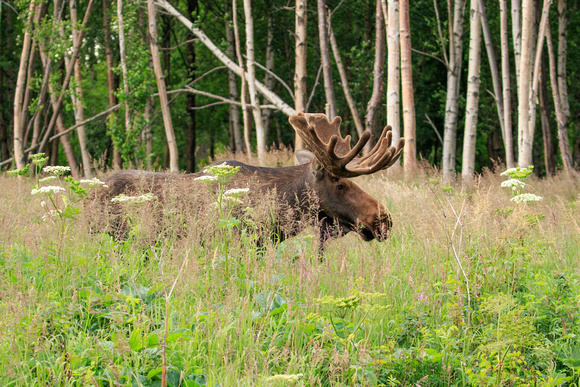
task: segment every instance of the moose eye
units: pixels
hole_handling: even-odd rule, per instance
[[[341,184],[340,184],[336,186],[336,189],[339,190],[343,190],[344,188],[345,187]]]

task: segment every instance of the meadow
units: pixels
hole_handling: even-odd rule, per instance
[[[154,200],[125,204],[122,237],[111,230],[109,214],[90,207],[88,187],[60,176],[50,182],[40,182],[47,174],[29,177],[0,176],[0,385],[7,386],[229,386],[579,386],[580,370],[580,196],[577,183],[570,182],[563,174],[548,178],[523,177],[523,192],[538,195],[542,200],[516,203],[512,189],[500,185],[510,177],[500,175],[501,168],[478,176],[475,187],[441,186],[439,172],[426,168],[409,178],[397,171],[355,179],[356,183],[386,206],[392,214],[394,224],[387,242],[364,242],[354,232],[330,242],[322,256],[318,253],[315,231],[312,227],[279,245],[260,237],[272,203],[245,210],[243,194],[233,201],[212,198],[204,182],[197,182],[162,205]],[[273,165],[290,163],[290,156],[276,153],[269,162]],[[64,190],[43,190],[30,193],[43,186],[62,186]],[[244,211],[230,212],[231,205]]]

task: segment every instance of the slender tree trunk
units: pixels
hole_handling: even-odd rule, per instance
[[[189,116],[189,121],[187,125],[186,144],[186,172],[190,173],[195,172],[196,166],[196,159],[195,155],[196,147],[196,111],[194,108],[196,104],[194,93],[188,93],[187,98],[187,108]],[[194,81],[196,74],[196,66],[197,68],[195,45],[193,41],[190,41],[187,45],[187,75],[189,80]],[[188,13],[192,22],[195,22],[198,9],[198,0],[188,0]],[[188,40],[193,40],[193,34],[189,34]]]
[[[234,142],[234,149],[236,153],[244,153],[244,144],[241,131],[240,118],[240,111],[239,107],[233,104],[229,104],[230,120],[230,127]],[[226,50],[227,55],[231,58],[235,58],[235,44],[236,46],[234,31],[231,25],[232,19],[226,19],[226,37],[228,42],[228,46]],[[228,70],[229,99],[236,102],[239,98],[237,80],[237,75],[232,70]],[[231,15],[232,9],[231,4],[228,0],[226,3],[226,12]]]
[[[405,144],[404,153],[404,166],[405,174],[408,175],[413,172],[417,165],[416,144],[416,123],[414,97],[412,73],[411,46],[410,21],[409,8],[409,0],[400,0],[400,26],[401,60],[401,69],[403,112],[403,120]]]
[[[307,47],[306,43],[307,35],[307,0],[296,0],[295,31],[295,69],[294,82],[295,108],[296,112],[306,112],[307,96]],[[304,145],[300,136],[296,132],[295,137],[295,150],[303,149]]]
[[[335,119],[333,118],[337,116],[337,109],[332,77],[332,69],[330,55],[327,18],[327,13],[326,0],[318,0],[319,37],[321,61],[323,69],[323,74],[326,98],[329,114],[329,120]]]
[[[508,19],[507,0],[500,0],[501,36],[502,75],[504,124],[504,143],[506,155],[506,162],[507,168],[513,168],[515,165],[514,157],[513,136],[511,102],[510,72],[509,57],[508,24]]]
[[[560,99],[560,103],[562,110],[562,117],[564,124],[565,131],[568,131],[570,122],[570,110],[568,94],[567,79],[567,30],[569,23],[567,15],[567,0],[558,0],[558,47],[557,68],[558,86]],[[580,130],[577,130],[577,138],[574,150],[574,160],[580,165]]]
[[[457,125],[458,111],[458,103],[463,47],[462,39],[465,4],[465,0],[455,0],[454,4],[453,15],[452,35],[450,37],[450,43],[449,66],[447,76],[447,90],[445,114],[445,121],[442,171],[443,169],[443,180],[444,184],[449,184],[454,180],[455,176],[456,148]]]
[[[331,23],[330,17],[328,17],[329,35],[331,46],[335,60],[340,76],[342,86],[345,97],[351,113],[353,117],[354,124],[359,137],[364,133],[364,127],[357,110],[356,104],[352,95],[349,88],[347,76],[345,68],[342,62],[342,60],[336,39],[332,28]]]
[[[82,75],[80,58],[77,58],[74,64],[75,82],[76,80],[73,102],[75,106],[74,111],[76,124],[78,124],[84,121],[85,119],[83,103],[84,100],[82,86]],[[93,176],[91,168],[91,159],[87,147],[87,136],[85,126],[83,124],[77,128],[77,132],[80,148],[84,174],[87,179],[91,179]],[[77,12],[77,5],[76,0],[71,0],[69,4],[71,20],[73,24],[73,39],[78,40],[78,32],[75,27],[78,23]]]
[[[270,71],[265,72],[264,80],[264,84],[268,89],[272,90],[274,89],[275,81],[273,74],[275,63],[273,43],[274,39],[274,24],[272,10],[268,8],[268,17],[267,21],[268,25],[267,35],[266,58],[266,63],[265,68]],[[265,132],[265,141],[267,146],[269,141],[268,136],[270,131],[271,119],[273,111],[270,109],[262,109],[262,120]]]
[[[385,44],[385,21],[382,8],[381,0],[377,0],[376,5],[376,13],[375,18],[376,22],[375,29],[375,60],[373,68],[373,90],[367,106],[365,122],[365,128],[375,134],[378,133],[376,118],[377,113],[383,91]]]
[[[568,133],[564,125],[565,123],[565,119],[560,101],[560,92],[558,89],[557,68],[549,22],[546,27],[547,31],[546,38],[548,49],[550,76],[555,111],[558,124],[558,140],[564,169],[568,177],[577,179],[580,177],[577,171],[574,169],[569,140]]]
[[[156,9],[153,0],[147,0],[148,8],[149,28],[151,52],[154,70],[157,82],[160,102],[167,140],[170,162],[170,172],[175,173],[179,172],[178,157],[178,151],[173,128],[168,102],[165,82],[159,54],[159,50],[157,40],[157,36]]]
[[[246,73],[244,69],[244,64],[241,52],[241,48],[239,36],[239,31],[237,21],[237,0],[232,0],[233,8],[233,18],[236,53],[238,61],[238,65],[241,69],[240,75],[242,84],[241,91],[241,97],[242,113],[244,128],[244,140],[246,148],[246,152],[249,158],[252,159],[251,143],[250,138],[251,126],[251,122],[248,110],[246,99],[247,90]]]
[[[516,80],[517,84],[518,98],[520,97],[519,86],[520,88],[520,69],[522,49],[522,9],[521,5],[523,0],[512,0],[511,4],[512,22],[512,33],[516,73]]]
[[[103,8],[104,38],[105,52],[107,68],[108,95],[109,107],[115,106],[118,102],[114,93],[116,89],[115,80],[115,76],[113,70],[114,66],[113,59],[113,55],[111,39],[110,17],[109,10],[109,0],[102,0]],[[116,144],[113,144],[113,167],[116,169],[120,169],[122,163],[121,156]],[[117,113],[111,113],[112,115]]]
[[[14,115],[13,119],[14,125],[14,159],[17,169],[21,169],[25,167],[26,161],[24,158],[24,151],[26,139],[24,137],[24,123],[22,118],[23,106],[23,100],[26,87],[26,80],[28,64],[31,50],[33,21],[35,13],[37,7],[35,2],[31,1],[29,11],[28,21],[23,39],[19,70],[16,83],[16,87],[14,101]]]
[[[388,0],[387,37],[387,48],[388,52],[387,59],[387,74],[388,78],[387,87],[387,123],[392,126],[393,142],[395,145],[401,136],[400,119],[400,47],[399,32],[399,0]]]
[[[259,99],[257,94],[255,74],[254,36],[253,19],[251,3],[251,0],[244,0],[244,6],[246,33],[246,47],[247,61],[246,61],[248,80],[248,87],[250,95],[250,101],[252,108],[252,112],[256,129],[258,161],[261,165],[266,152],[266,132],[263,125]]]
[[[471,0],[470,19],[470,37],[467,96],[466,105],[466,112],[464,136],[463,151],[462,177],[464,186],[472,186],[475,168],[475,157],[479,96],[481,56],[481,34],[482,30],[481,25],[482,18],[480,14],[480,5],[479,0]]]
[[[544,158],[547,176],[551,176],[555,174],[555,166],[554,151],[550,121],[550,109],[548,97],[547,84],[548,74],[546,70],[544,55],[542,61],[539,91],[540,112],[541,120],[541,124],[544,143]]]
[[[123,0],[117,0],[118,31],[119,44],[120,52],[120,62],[121,66],[123,83],[123,87],[124,93],[128,96],[130,92],[128,84],[128,70],[126,60],[126,49],[124,29],[124,23],[122,10],[123,8]],[[125,102],[125,130],[130,132],[131,128],[131,113],[130,108],[127,102]],[[157,42],[151,44],[157,45]]]
[[[533,0],[523,0],[522,9],[522,33],[521,56],[519,70],[518,100],[518,165],[521,167],[527,167],[532,164],[531,145],[528,135],[528,125],[530,108],[531,80],[531,57],[533,46],[532,31],[534,23],[533,12]]]

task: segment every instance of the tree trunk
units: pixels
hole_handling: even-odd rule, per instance
[[[196,166],[196,159],[195,155],[196,147],[196,111],[194,108],[196,104],[194,93],[188,93],[187,98],[187,109],[189,116],[189,121],[187,125],[186,142],[186,172],[190,173],[195,172]],[[188,39],[190,41],[187,45],[187,78],[192,81],[195,80],[196,70],[197,65],[196,60],[196,56],[195,45],[193,41],[193,34],[189,34]],[[192,22],[195,22],[198,9],[198,0],[187,0],[188,10],[188,14]]]
[[[178,158],[178,153],[168,102],[164,77],[159,54],[159,50],[157,42],[157,35],[156,12],[155,6],[152,0],[147,0],[148,8],[149,28],[151,52],[156,79],[166,135],[170,161],[170,170],[173,174],[179,171]]]
[[[570,122],[570,112],[567,82],[567,30],[569,23],[567,15],[567,0],[558,0],[558,47],[557,68],[558,86],[560,99],[560,103],[562,110],[562,115],[565,131],[568,131]],[[574,154],[574,159],[578,163],[580,163],[580,130],[577,130],[577,139]]]
[[[267,34],[266,59],[266,64],[265,66],[267,70],[264,77],[264,84],[268,89],[273,90],[275,83],[275,79],[273,75],[275,64],[275,60],[273,44],[274,38],[274,24],[272,10],[268,8],[268,16],[267,23],[268,27]],[[270,131],[271,119],[273,111],[270,109],[262,109],[262,121],[265,132],[265,142],[267,146],[269,142],[268,135]]]
[[[241,90],[241,99],[242,113],[244,128],[244,140],[246,148],[246,153],[251,160],[252,156],[250,136],[251,126],[251,121],[248,112],[246,98],[247,90],[246,73],[244,69],[244,64],[241,52],[241,46],[239,36],[239,31],[237,21],[237,4],[236,0],[232,0],[233,8],[233,19],[236,53],[240,70],[241,82],[242,83]]]
[[[381,2],[381,0],[377,0],[376,5],[376,18],[375,39],[375,60],[373,68],[373,90],[367,106],[365,121],[365,128],[375,134],[378,134],[377,121],[376,117],[383,90],[384,65],[385,49],[385,25],[383,12]]]
[[[532,163],[531,144],[527,135],[530,105],[531,63],[531,57],[533,46],[532,31],[534,23],[533,12],[534,5],[532,0],[523,0],[522,11],[522,25],[521,56],[519,69],[518,96],[518,165],[521,167],[529,167]]]
[[[259,99],[257,94],[255,74],[254,36],[253,19],[251,3],[251,0],[244,0],[245,25],[246,29],[246,52],[247,60],[246,62],[248,78],[247,78],[253,117],[256,130],[258,160],[261,165],[266,152],[266,132],[263,125]]]
[[[307,35],[307,0],[296,0],[295,31],[295,68],[294,83],[295,105],[296,112],[305,112],[307,101],[307,47],[306,43]],[[295,137],[295,150],[303,149],[304,145],[300,136],[296,132]]]
[[[123,85],[123,89],[126,96],[128,97],[130,92],[128,82],[128,72],[126,60],[126,49],[124,29],[124,23],[122,11],[123,5],[123,0],[117,0],[118,31],[119,44],[120,52],[120,61],[122,73]],[[127,102],[125,102],[125,130],[130,132],[131,128],[131,113],[130,108]],[[154,43],[151,42],[151,45],[155,44],[157,48],[157,42]],[[127,98],[124,100],[127,101]]]
[[[449,64],[447,76],[447,90],[445,114],[445,121],[442,171],[443,169],[443,180],[444,184],[449,184],[455,179],[456,144],[459,89],[463,49],[463,44],[462,39],[465,4],[465,0],[455,0],[453,14],[452,34],[450,37],[450,45]]]
[[[232,150],[238,153],[244,153],[244,144],[241,132],[240,117],[240,110],[238,106],[230,103],[229,108],[229,119],[230,131],[233,138],[233,142],[234,146]],[[227,18],[226,21],[226,38],[228,42],[228,46],[226,50],[227,55],[232,59],[236,57],[235,50],[236,43],[235,40],[234,31],[231,25],[231,19]],[[236,102],[239,98],[237,80],[237,75],[232,70],[228,70],[229,99]],[[226,1],[226,12],[231,15],[232,10],[230,1]]]
[[[508,29],[508,21],[507,0],[500,0],[501,36],[501,49],[502,71],[502,76],[504,123],[504,142],[506,157],[506,162],[507,168],[512,168],[515,166],[513,142],[512,114],[511,107],[511,97],[510,77],[509,54]]]
[[[111,38],[110,17],[108,7],[109,0],[102,0],[103,8],[104,38],[105,52],[107,68],[108,95],[109,107],[115,106],[118,102],[114,93],[116,89],[115,81],[113,57]],[[113,142],[113,167],[116,169],[120,169],[122,164],[121,156],[117,147]]]
[[[558,126],[558,140],[564,169],[568,177],[570,178],[579,179],[579,174],[574,168],[570,147],[568,133],[564,125],[565,123],[565,119],[560,101],[560,91],[558,90],[556,62],[552,40],[551,32],[549,22],[546,27],[547,28],[546,39],[548,47],[549,64],[550,72],[550,81],[551,81],[554,104]]]
[[[14,115],[13,119],[14,131],[14,159],[17,169],[24,169],[26,162],[24,155],[24,151],[26,140],[24,137],[24,123],[22,118],[24,93],[26,89],[26,83],[28,64],[31,50],[32,38],[32,33],[33,22],[36,8],[36,3],[31,1],[30,4],[28,22],[23,39],[20,63],[16,84],[14,103]]]
[[[81,84],[82,80],[81,63],[80,58],[77,58],[74,64],[75,81],[75,93],[71,94],[74,96],[73,100],[75,120],[78,125],[85,120],[83,101],[84,101],[82,88]],[[91,159],[87,147],[87,137],[86,130],[84,125],[80,125],[77,129],[84,175],[87,179],[91,179],[93,176],[91,168]],[[78,30],[74,27],[78,24],[77,11],[77,5],[76,0],[70,0],[70,14],[73,27],[73,40],[77,40],[78,36]]]
[[[322,65],[326,99],[329,114],[329,120],[332,121],[337,115],[337,109],[332,77],[332,69],[330,56],[328,31],[327,18],[327,13],[326,0],[318,0],[319,37],[321,61]]]
[[[417,165],[416,144],[416,123],[414,97],[412,73],[411,42],[410,25],[409,4],[409,0],[400,0],[400,27],[401,69],[403,112],[403,122],[405,143],[404,154],[404,166],[405,174],[408,175],[413,172]]]
[[[548,97],[547,86],[548,73],[547,73],[545,65],[545,59],[542,58],[541,74],[540,78],[539,95],[540,108],[541,124],[544,143],[544,158],[547,177],[555,174],[555,164],[554,151],[550,121],[550,109]]]
[[[347,76],[345,68],[342,62],[342,60],[338,46],[331,24],[330,16],[329,15],[328,20],[329,37],[333,53],[335,60],[340,76],[342,86],[350,111],[352,115],[356,130],[360,138],[364,132],[364,128],[357,109],[356,104],[352,95],[349,88]]]
[[[466,113],[464,135],[462,166],[462,178],[464,186],[472,186],[475,168],[475,162],[476,140],[478,113],[479,93],[480,79],[482,18],[480,14],[480,5],[479,0],[472,0],[470,12],[470,39],[467,87]]]
[[[520,93],[519,89],[520,85],[520,71],[522,48],[522,15],[521,0],[512,0],[511,4],[512,22],[512,32],[514,52],[515,63],[516,73],[516,79],[518,95],[518,99],[520,97]]]
[[[401,136],[400,119],[400,63],[399,18],[399,0],[388,0],[388,6],[387,29],[387,75],[388,79],[387,84],[387,123],[392,126],[393,142],[396,144]]]

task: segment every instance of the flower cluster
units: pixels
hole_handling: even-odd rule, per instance
[[[508,176],[512,178],[513,179],[524,179],[531,174],[533,170],[533,166],[529,166],[528,168],[522,168],[518,167],[514,168],[510,168],[500,174],[500,176]]]
[[[46,166],[48,167],[44,167],[43,171],[46,173],[51,173],[57,176],[63,175],[71,170],[69,166]]]
[[[65,189],[59,186],[44,186],[46,187],[41,187],[37,189],[33,189],[31,192],[32,195],[43,194],[48,194],[46,195],[61,193],[65,191]]]
[[[108,186],[102,181],[95,177],[96,178],[90,179],[80,180],[80,183],[88,185],[89,187],[93,187],[102,186],[106,188],[108,188]]]
[[[512,197],[510,200],[518,204],[533,201],[538,201],[542,200],[542,197],[529,193],[525,193]]]
[[[508,188],[512,188],[513,191],[524,188],[526,184],[522,181],[517,179],[511,179],[505,181],[501,183],[501,187]]]
[[[157,198],[153,193],[149,193],[139,196],[128,196],[124,194],[121,194],[116,197],[111,199],[111,202],[125,203],[129,203],[140,204],[146,202],[151,201]]]

